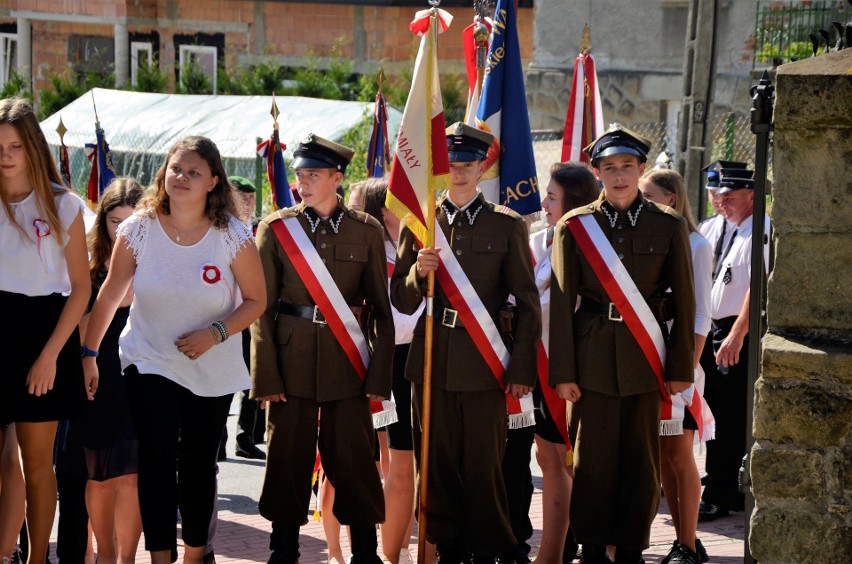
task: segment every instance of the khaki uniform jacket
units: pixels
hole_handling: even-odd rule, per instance
[[[695,304],[690,246],[686,221],[670,208],[658,206],[640,196],[631,208],[633,215],[640,202],[642,206],[634,227],[626,213],[619,213],[614,228],[601,208],[605,198],[603,194],[595,203],[570,211],[556,226],[552,256],[549,384],[576,383],[582,388],[614,396],[630,396],[660,389],[654,373],[628,327],[622,322],[611,321],[604,315],[576,309],[577,296],[605,305],[611,301],[565,223],[569,217],[592,213],[611,243],[645,300],[671,289],[674,306],[674,319],[667,345],[664,380],[693,382]]]
[[[376,219],[362,212],[347,209],[341,204],[344,214],[336,234],[328,221],[322,221],[312,234],[303,204],[275,212],[262,220],[258,227],[256,240],[263,267],[267,291],[267,311],[251,326],[253,398],[283,393],[324,402],[370,394],[390,397],[394,346],[394,327],[387,290],[387,268],[382,227]],[[360,305],[365,301],[374,307],[369,329],[372,358],[363,384],[329,327],[304,319],[284,314],[276,315],[278,301],[299,306],[315,306],[314,302],[270,225],[276,219],[297,217],[350,307]]]
[[[435,220],[446,236],[457,259],[490,315],[495,318],[510,296],[514,296],[517,307],[515,332],[510,350],[511,358],[503,383],[533,386],[536,380],[536,346],[541,334],[541,316],[538,293],[534,280],[527,226],[520,216],[507,208],[487,202],[480,193],[481,206],[471,226],[466,212],[458,212],[452,226],[439,202]],[[466,329],[445,327],[440,320],[444,309],[453,307],[436,280],[434,307],[432,386],[451,391],[465,391],[501,389],[498,383]],[[411,232],[406,227],[400,237],[396,264],[391,281],[391,300],[400,313],[413,314],[426,294],[426,281],[417,279],[416,260],[420,246]],[[425,313],[417,322],[406,368],[406,379],[422,384],[425,325]]]

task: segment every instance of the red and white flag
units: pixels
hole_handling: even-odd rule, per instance
[[[591,54],[584,54],[580,53],[575,60],[573,78],[563,137],[562,161],[576,161],[589,162],[588,156],[583,153],[583,149],[596,139],[604,130],[602,106],[594,60]]]
[[[427,206],[436,206],[436,190],[447,189],[449,182],[449,166],[442,99],[438,75],[436,34],[430,26],[431,10],[419,11],[409,27],[412,31],[421,35],[421,41],[415,64],[410,91],[400,126],[390,177],[386,205],[391,212],[398,216],[420,241],[432,241],[429,232],[432,226],[427,225]],[[453,16],[439,9],[435,18],[438,34],[449,26]]]

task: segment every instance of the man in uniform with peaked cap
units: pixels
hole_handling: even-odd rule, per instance
[[[458,122],[446,130],[449,154],[451,187],[437,205],[435,226],[444,234],[462,273],[451,274],[456,284],[469,284],[472,296],[452,303],[446,289],[436,279],[431,382],[431,421],[426,538],[437,546],[440,563],[451,564],[466,562],[493,562],[515,549],[516,542],[509,520],[506,494],[501,472],[507,429],[506,393],[518,398],[530,391],[536,380],[536,345],[540,335],[540,304],[534,277],[526,224],[518,214],[504,207],[486,201],[477,186],[484,168],[483,161],[494,137],[488,133]],[[401,313],[414,314],[425,296],[427,272],[438,270],[438,252],[434,247],[421,249],[412,232],[405,227],[400,236],[397,260],[391,282],[392,302]],[[516,299],[515,331],[495,336],[509,344],[510,359],[500,382],[482,354],[490,344],[476,341],[456,307],[474,307],[478,301],[500,330],[499,316],[511,294]],[[425,314],[417,321],[406,367],[406,378],[413,383],[414,449],[419,469],[421,444]],[[489,327],[489,323],[475,322],[480,327]]]
[[[744,497],[738,490],[738,475],[743,457],[746,453],[748,344],[752,233],[754,188],[753,171],[743,168],[721,168],[718,191],[721,198],[721,207],[732,233],[718,249],[724,248],[714,266],[711,294],[711,313],[713,324],[701,362],[706,375],[705,398],[716,419],[715,440],[707,442],[706,475],[702,479],[705,485],[699,512],[699,521],[711,521],[744,508]],[[768,236],[764,243],[764,265],[768,269]],[[769,223],[766,217],[766,228],[769,233]]]
[[[659,505],[659,426],[661,394],[679,393],[693,382],[693,365],[695,304],[688,232],[684,219],[668,207],[660,208],[640,195],[638,185],[651,143],[636,132],[616,125],[585,148],[604,190],[596,202],[569,212],[556,227],[552,253],[550,373],[549,382],[569,404],[569,420],[579,422],[571,431],[574,441],[574,483],[570,512],[572,525],[587,564],[610,563],[605,547],[614,544],[616,563],[639,564],[643,549],[649,546],[650,528]],[[583,224],[583,216],[591,217],[604,237],[589,244],[602,251],[611,246],[643,301],[662,299],[674,307],[653,308],[649,314],[656,325],[673,321],[663,368],[663,383],[659,383],[652,365],[624,318],[629,314],[618,310],[587,255],[567,222]],[[622,282],[620,290],[627,294],[630,283]],[[583,298],[577,310],[577,297]]]
[[[350,148],[311,134],[296,147],[294,164],[301,204],[270,214],[258,226],[257,243],[264,270],[269,308],[252,326],[252,358],[253,398],[268,402],[268,462],[259,504],[260,513],[272,522],[270,564],[291,564],[299,561],[299,527],[307,521],[315,456],[318,448],[326,477],[335,488],[334,516],[351,530],[352,564],[379,564],[375,524],[384,521],[384,503],[381,483],[373,458],[375,435],[368,401],[390,397],[391,371],[395,331],[387,291],[387,269],[382,227],[377,220],[362,212],[347,209],[335,191],[354,152]],[[358,343],[363,337],[370,340],[372,355],[364,374],[358,351],[349,356],[341,343]],[[327,322],[328,318],[344,320],[354,314],[364,335],[359,336],[357,327]],[[320,275],[330,275],[333,288],[315,282]],[[317,307],[316,295],[325,303],[338,303],[329,309]],[[307,238],[302,247],[296,242],[298,237]]]

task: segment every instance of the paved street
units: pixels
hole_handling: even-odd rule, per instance
[[[228,420],[229,438],[227,447],[228,459],[220,464],[219,485],[219,526],[214,545],[217,563],[231,563],[266,562],[269,554],[268,545],[269,523],[257,513],[257,501],[263,477],[264,463],[234,457],[234,443],[236,418],[233,414]],[[744,539],[743,513],[736,513],[731,516],[706,524],[699,524],[699,537],[707,549],[713,563],[731,564],[743,561]],[[670,548],[675,535],[666,503],[664,498],[651,532],[651,547],[643,554],[647,563],[658,563]],[[321,524],[313,519],[301,531],[301,564],[326,563],[326,544]],[[535,490],[530,514],[535,531],[530,543],[533,547],[532,554],[536,554],[541,532],[542,519],[541,506],[541,472],[534,464],[533,471]],[[144,549],[144,536],[137,557],[137,563],[149,563],[150,559]],[[416,556],[416,527],[411,542],[411,553]],[[341,542],[348,557],[348,544],[344,534]],[[699,468],[703,467],[703,456],[698,455]],[[231,413],[235,414],[236,403]],[[56,547],[51,547],[52,554]]]

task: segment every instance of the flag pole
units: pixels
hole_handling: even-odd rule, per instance
[[[421,413],[421,446],[420,489],[418,512],[418,564],[426,564],[426,534],[428,515],[428,492],[431,410],[431,387],[433,340],[435,272],[430,270],[427,274],[425,331],[424,346],[424,365]],[[428,41],[428,50],[427,91],[425,116],[428,121],[429,140],[427,144],[427,158],[426,162],[430,164],[427,171],[427,224],[425,248],[434,247],[434,231],[436,227],[436,191],[433,171],[431,167],[432,160],[431,133],[432,103],[431,97],[432,82],[436,77],[432,76],[433,49],[437,42],[438,26],[438,7],[441,0],[428,0],[431,7],[429,33],[434,34],[432,41]]]

